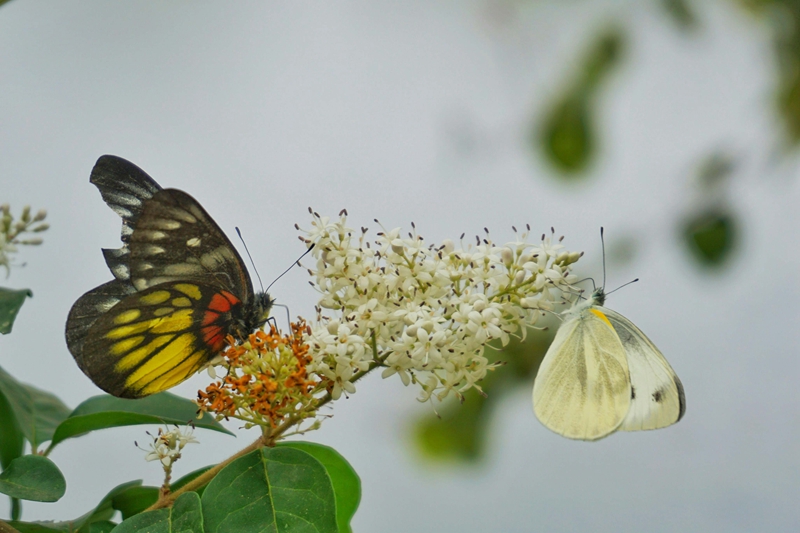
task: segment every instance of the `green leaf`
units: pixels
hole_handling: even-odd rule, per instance
[[[158,500],[159,492],[159,488],[150,486],[134,486],[116,495],[112,499],[112,507],[121,512],[123,520],[142,512],[153,504]]]
[[[178,497],[171,509],[162,509],[139,514],[121,523],[114,529],[112,533],[204,533],[202,510],[200,498],[195,492],[188,492]]]
[[[170,513],[169,509],[161,509],[138,514],[120,523],[111,533],[134,533],[138,532],[145,533],[171,533],[170,526]]]
[[[198,469],[187,474],[183,476],[173,483],[171,485],[171,489],[173,492],[176,491],[195,479],[216,465],[210,465]],[[201,486],[200,490],[204,489]]]
[[[141,481],[132,481],[120,485],[111,490],[100,502],[95,508],[77,519],[59,522],[38,522],[34,523],[12,522],[21,532],[30,533],[66,532],[73,533],[90,533],[98,531],[107,531],[109,524],[116,526],[110,520],[116,512],[112,506],[112,501],[115,496],[131,487],[141,485]]]
[[[55,428],[68,414],[69,408],[64,404],[53,394],[19,382],[0,367],[0,392],[4,397],[15,417],[21,431],[35,450],[41,443],[52,439]]]
[[[32,297],[32,293],[29,289],[11,290],[13,289],[0,288],[0,333],[7,334],[11,332],[14,321],[26,297]]]
[[[122,483],[113,489],[103,497],[96,507],[87,513],[76,519],[58,524],[60,526],[65,526],[68,531],[78,533],[90,533],[92,524],[109,521],[117,511],[113,507],[113,501],[115,497],[133,487],[141,485],[141,480]]]
[[[541,141],[538,135],[533,139],[534,143],[541,142],[546,156],[553,165],[564,174],[574,176],[587,168],[593,156],[595,148],[595,135],[588,101],[584,95],[568,95],[565,99],[555,104],[544,120],[541,132]]]
[[[206,533],[236,532],[241,533],[270,531],[285,533],[298,531],[320,533],[334,533],[338,531],[336,519],[336,503],[332,485],[324,466],[314,457],[303,451],[287,447],[258,449],[234,461],[223,469],[208,485],[202,497]]]
[[[178,479],[178,480],[171,484],[171,488],[173,492],[174,492],[181,488],[201,475],[214,466],[215,465],[211,465],[196,470]],[[207,484],[194,490],[201,497],[207,486]]]
[[[201,419],[196,418],[197,406],[194,402],[167,392],[164,392],[139,399],[122,399],[107,395],[95,396],[80,404],[58,427],[53,438],[52,447],[68,438],[78,436],[94,430],[133,425],[150,424],[191,425],[233,435],[210,416],[205,416]]]
[[[358,507],[361,496],[360,478],[347,460],[331,447],[309,442],[286,442],[278,445],[278,447],[289,447],[301,450],[313,456],[324,466],[331,480],[336,501],[337,522],[339,533],[351,533],[350,523]]]
[[[113,508],[121,512],[123,519],[126,519],[142,512],[156,502],[158,498],[160,489],[152,486],[134,486],[120,493],[113,498],[112,504]],[[180,478],[169,486],[173,493],[211,468],[213,466],[207,466],[196,470]],[[203,494],[204,486],[195,491],[199,495]]]
[[[597,143],[597,134],[594,122],[595,99],[602,83],[618,64],[624,48],[625,38],[621,30],[616,27],[605,29],[593,42],[580,62],[580,67],[573,75],[573,79],[558,95],[550,105],[541,123],[533,126],[530,140],[534,147],[540,146],[546,158],[566,178],[574,180],[582,177],[582,173],[587,170],[595,155]]]
[[[676,24],[683,30],[694,30],[698,25],[698,20],[693,10],[690,6],[688,0],[661,0],[661,5],[665,11]]]
[[[699,213],[686,221],[683,229],[684,241],[692,254],[699,263],[708,267],[719,268],[727,261],[735,247],[737,236],[736,225],[733,215],[724,209],[716,208],[711,208],[705,212]]]
[[[98,521],[90,524],[89,529],[89,533],[110,533],[117,525],[116,523],[109,521]]]
[[[27,455],[14,459],[0,475],[0,491],[12,497],[27,500],[46,502],[55,502],[63,496],[66,490],[66,482],[61,472],[51,460],[45,457],[34,455]]]
[[[0,388],[0,469],[5,469],[12,460],[22,455],[24,446],[24,436],[20,428],[15,415],[10,405]]]

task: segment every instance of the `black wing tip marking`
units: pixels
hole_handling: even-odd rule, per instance
[[[684,389],[681,381],[676,374],[675,379],[675,384],[678,392],[679,400],[679,413],[676,422],[681,420],[685,413],[686,409],[686,403]]]

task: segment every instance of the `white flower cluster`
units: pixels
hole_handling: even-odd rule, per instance
[[[310,210],[313,216],[310,231],[304,231],[306,243],[316,245],[312,252],[317,264],[310,272],[321,295],[317,322],[307,339],[313,361],[308,369],[333,381],[332,397],[355,392],[353,377],[377,364],[384,367],[383,378],[397,374],[405,385],[416,383],[423,388],[419,400],[443,399],[453,392],[458,396],[472,387],[481,390],[478,383],[493,366],[484,354],[487,342],[498,339],[504,346],[521,326],[533,325],[544,310],[551,310],[562,290],[569,290],[576,277],[569,270],[582,254],[564,251],[560,241],[544,235],[536,244],[527,243],[530,227],[513,242],[500,246],[493,244],[488,234],[471,245],[458,247],[448,239],[438,246],[428,245],[415,229],[404,238],[398,228],[379,233],[373,247],[367,240],[365,227],[359,233],[346,226],[346,211],[335,222]],[[333,317],[323,316],[324,310],[332,311]]]
[[[176,460],[180,458],[182,449],[189,443],[197,443],[198,441],[193,435],[193,429],[189,427],[182,429],[176,426],[173,430],[164,432],[159,428],[158,434],[154,436],[150,434],[153,438],[153,442],[150,445],[152,450],[145,456],[146,461],[160,461],[165,468],[169,468]]]

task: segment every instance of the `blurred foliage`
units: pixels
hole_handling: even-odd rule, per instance
[[[525,341],[514,339],[502,350],[497,344],[485,352],[491,361],[503,361],[505,365],[490,373],[481,383],[485,397],[474,390],[467,391],[463,404],[453,399],[444,402],[438,410],[439,418],[427,414],[417,420],[414,431],[417,444],[423,455],[431,459],[455,462],[475,462],[481,459],[486,446],[492,416],[496,407],[504,396],[520,387],[532,390],[533,380],[540,364],[555,334],[556,327],[551,326],[546,331],[529,329]],[[546,319],[555,325],[555,319]]]
[[[728,199],[730,182],[736,166],[734,159],[724,152],[713,152],[700,163],[696,179],[696,197],[693,201],[694,205],[683,218],[679,230],[682,241],[699,264],[716,269],[723,267],[727,262],[736,246],[738,235],[737,216]]]
[[[530,140],[535,147],[541,146],[547,159],[561,172],[564,178],[573,179],[582,175],[592,162],[597,146],[597,134],[594,123],[595,98],[602,83],[618,64],[624,48],[625,38],[620,28],[614,27],[603,32],[594,41],[579,64],[581,65],[574,78],[561,93],[549,109],[541,124],[534,126]]]
[[[777,61],[778,79],[776,91],[777,109],[783,121],[786,134],[790,145],[795,146],[800,142],[800,3],[796,0],[739,0],[751,13],[765,21],[772,28],[774,49]]]
[[[690,4],[687,0],[660,0],[661,6],[667,14],[676,24],[680,28],[684,30],[694,30],[699,24],[696,14]]]
[[[732,214],[722,210],[712,209],[703,213],[699,213],[694,217],[685,221],[683,231],[685,240],[694,256],[701,264],[712,267],[720,267],[726,262],[734,248],[737,237],[736,224]]]

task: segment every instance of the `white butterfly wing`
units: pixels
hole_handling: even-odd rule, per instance
[[[596,307],[590,307],[573,316],[561,325],[541,364],[534,382],[533,395],[534,412],[541,423],[551,430],[568,438],[586,440],[597,440],[617,430],[629,411],[631,396],[627,359],[623,345],[611,324]]]
[[[601,308],[614,327],[625,350],[630,376],[632,398],[629,411],[619,429],[626,431],[648,430],[665,427],[678,422],[685,412],[685,398],[682,384],[670,365],[655,345],[648,339],[644,333],[629,320],[613,310]]]

